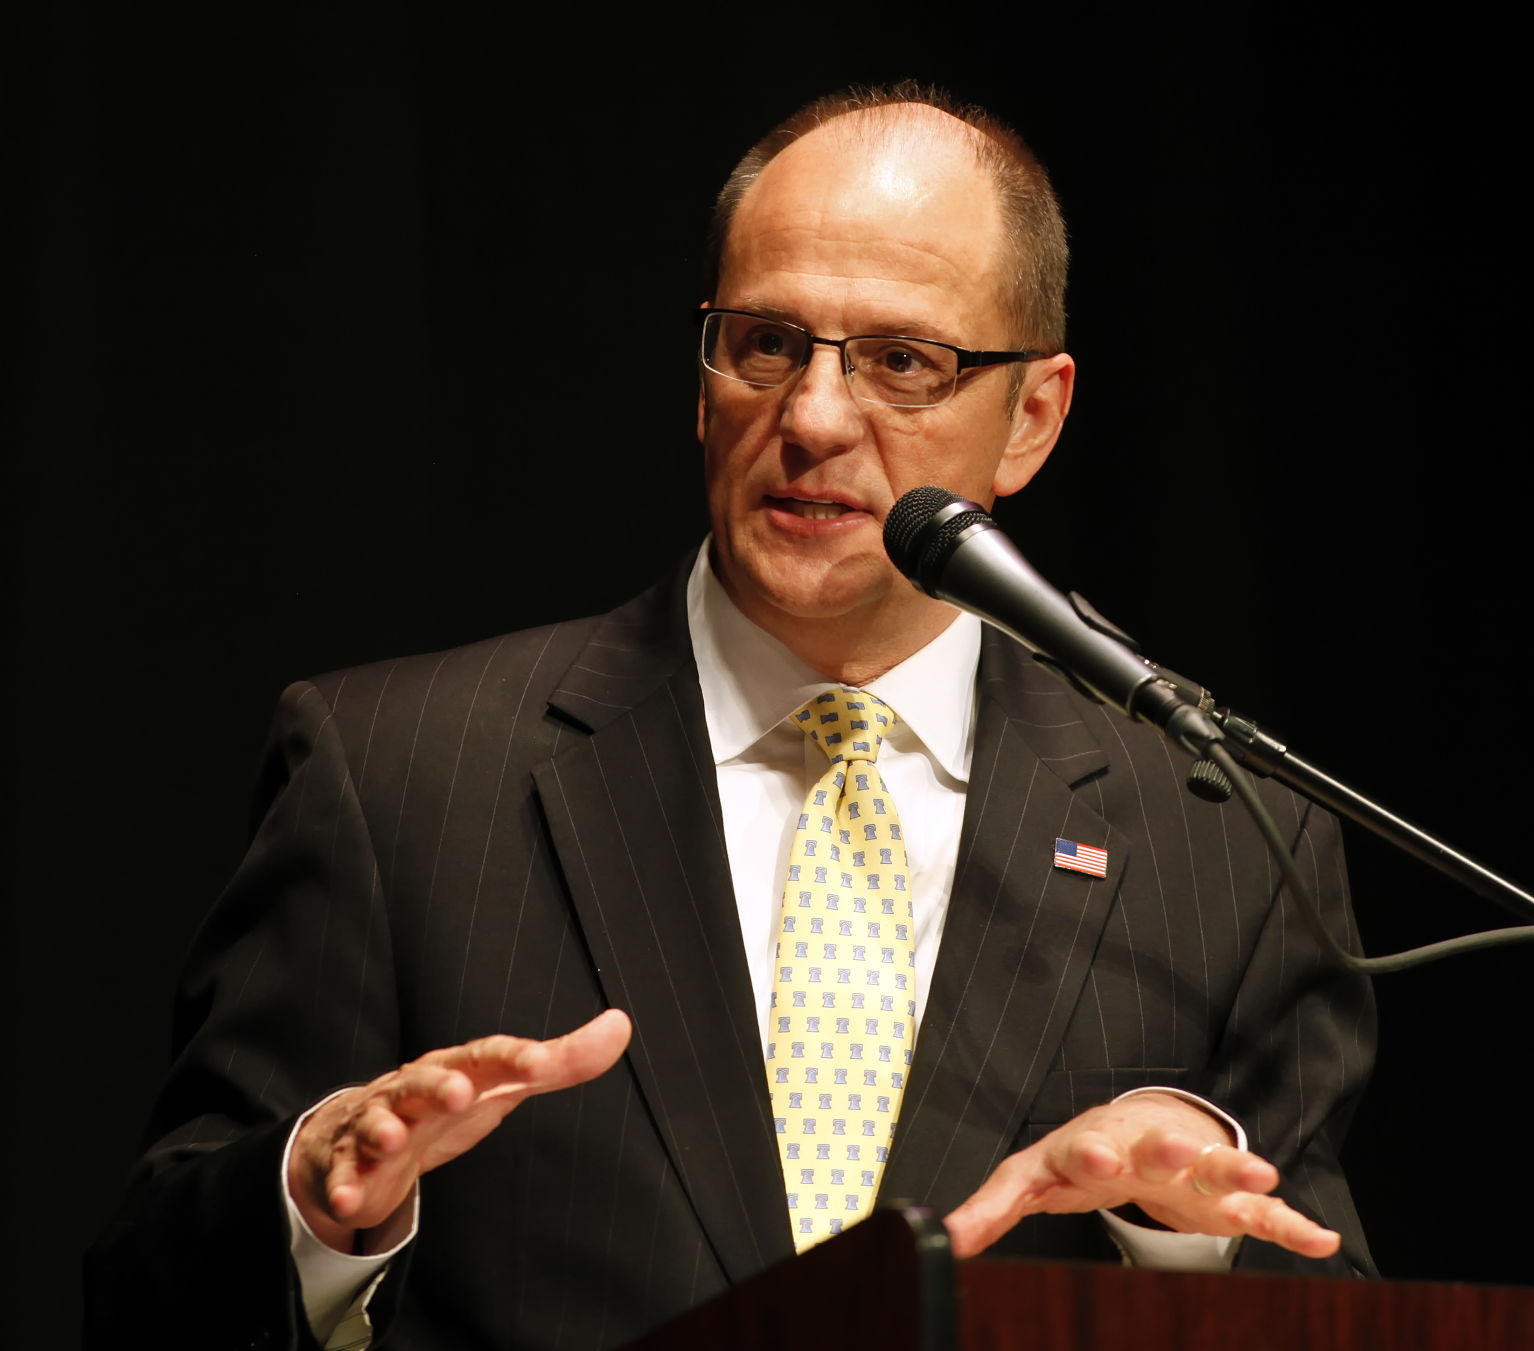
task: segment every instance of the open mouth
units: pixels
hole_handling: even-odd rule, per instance
[[[807,520],[830,520],[857,510],[843,503],[827,500],[773,497],[770,501],[778,508]]]

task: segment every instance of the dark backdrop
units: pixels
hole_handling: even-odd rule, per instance
[[[840,27],[810,10],[657,12],[638,20],[506,18],[380,2],[355,8],[207,7],[183,17],[55,4],[12,49],[31,81],[19,120],[23,378],[9,482],[13,888],[4,909],[6,1028],[21,1073],[8,1115],[21,1326],[51,1340],[72,1335],[78,1252],[111,1208],[167,1055],[169,994],[191,933],[240,855],[253,769],[276,692],[300,675],[612,606],[693,544],[702,528],[688,309],[701,298],[699,242],[712,193],[747,143],[801,100],[850,81],[914,76],[943,82],[1020,124],[1054,172],[1075,240],[1071,347],[1081,366],[1076,412],[1050,466],[1002,516],[1034,563],[1303,751],[1494,865],[1524,878],[1526,546],[1527,242],[1517,198],[1527,130],[1506,37],[1459,16],[1458,38],[1336,18],[970,12],[933,5],[871,7]],[[1534,1183],[1521,1088],[1533,947],[1381,979],[1381,1064],[1348,1153],[1359,1202],[1383,1269],[1394,1276],[1527,1282]],[[1503,921],[1499,913],[1349,831],[1358,918],[1374,952]]]

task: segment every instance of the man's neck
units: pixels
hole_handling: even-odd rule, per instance
[[[688,625],[715,763],[721,765],[742,755],[811,696],[824,690],[828,678],[741,612],[718,581],[705,553],[700,552],[687,582]],[[859,686],[894,704],[904,725],[897,743],[913,733],[957,784],[967,779],[982,625],[972,616],[960,612],[931,642]]]
[[[771,610],[758,614],[742,611],[755,623],[778,640],[797,657],[830,680],[857,687],[865,686],[927,645],[948,628],[959,613],[952,606],[914,593],[909,598],[901,597],[899,606],[876,607],[828,618],[805,618]]]

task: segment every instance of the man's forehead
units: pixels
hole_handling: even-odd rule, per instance
[[[844,114],[804,135],[771,160],[744,194],[732,220],[723,255],[722,277],[739,285],[774,273],[825,274],[819,288],[838,276],[855,282],[862,297],[909,294],[911,286],[968,296],[967,311],[979,303],[995,297],[1003,239],[1000,205],[992,181],[977,156],[973,128],[937,110],[919,104]]]

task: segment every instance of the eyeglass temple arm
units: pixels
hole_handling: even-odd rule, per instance
[[[1048,357],[1048,353],[1036,350],[1010,351],[967,351],[960,349],[958,366],[960,370],[990,365],[1032,361]]]

